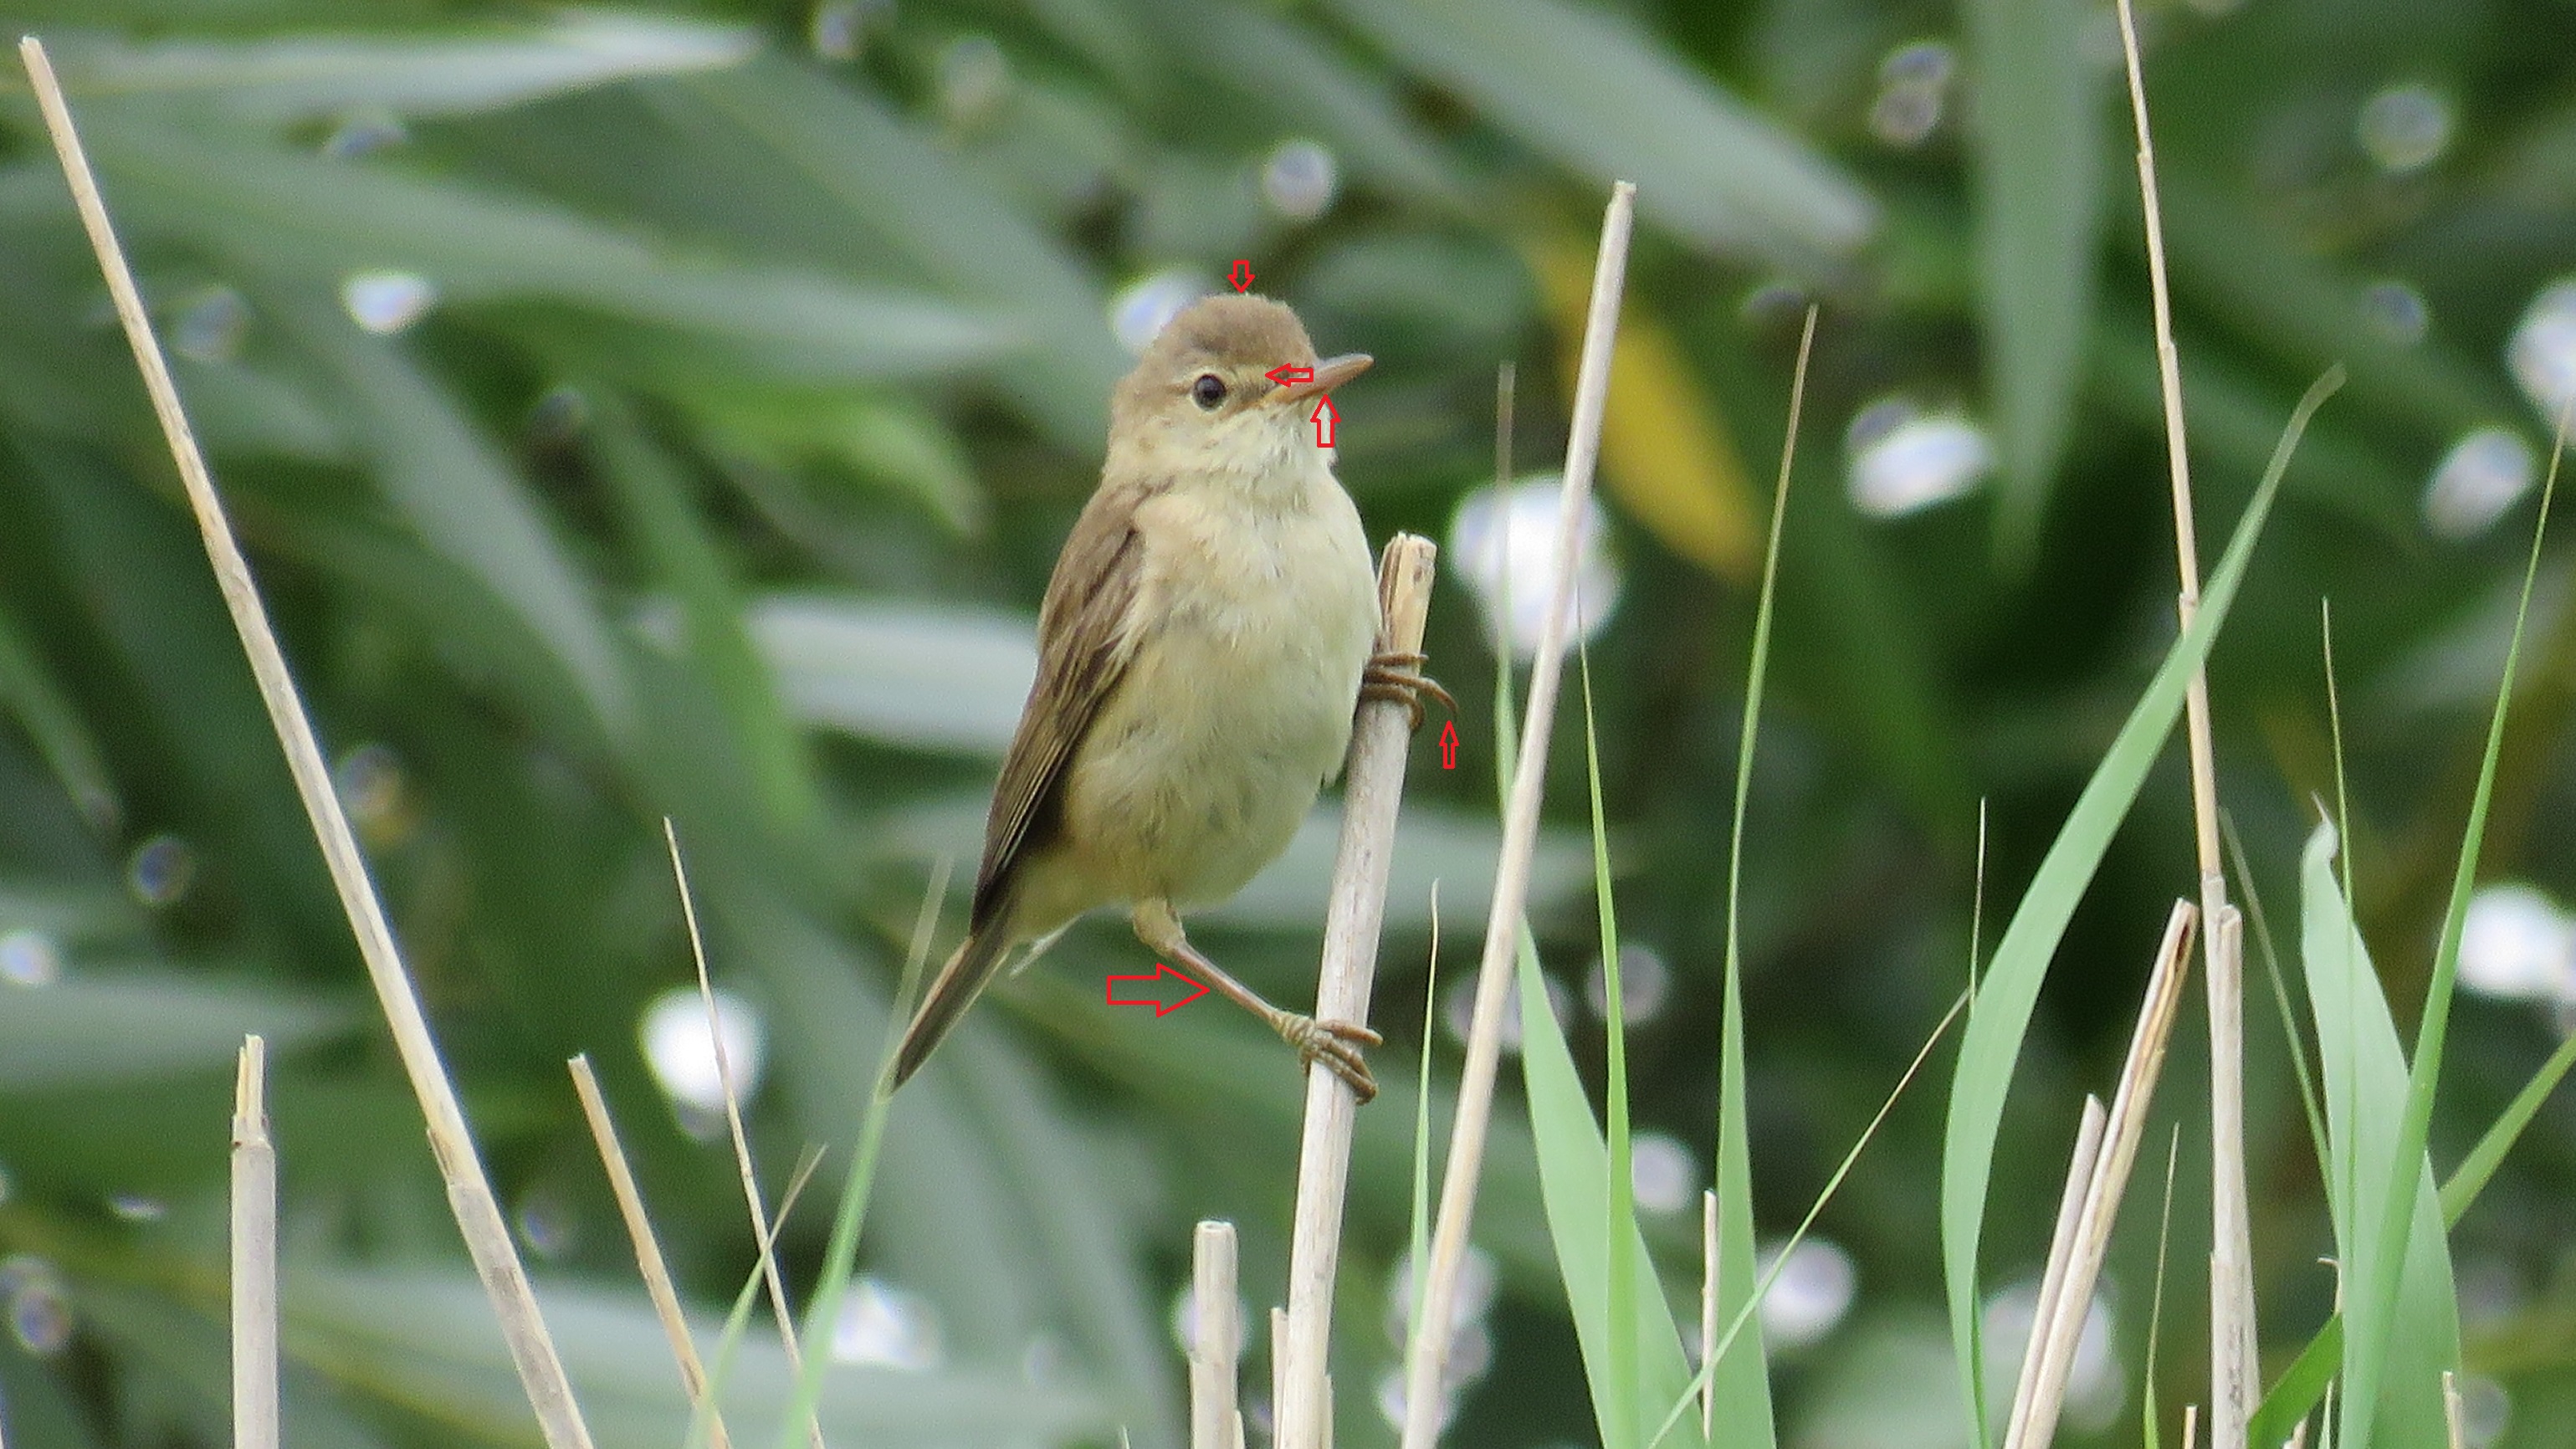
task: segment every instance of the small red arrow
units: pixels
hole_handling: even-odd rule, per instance
[[[1334,433],[1338,415],[1330,401],[1329,394],[1318,399],[1317,407],[1311,418],[1316,427],[1316,440],[1318,448],[1329,448],[1334,446]]]
[[[1232,264],[1228,276],[1229,283],[1240,293],[1247,292],[1254,279],[1254,275],[1251,265],[1247,259],[1235,259]]]
[[[1110,976],[1106,978],[1106,1002],[1111,1005],[1152,1005],[1157,1019],[1206,995],[1207,987],[1185,973],[1175,970],[1164,963],[1157,961],[1155,973],[1150,975]],[[1167,976],[1186,983],[1192,988],[1189,994],[1167,1004],[1153,998],[1121,999],[1115,993],[1115,985],[1121,982],[1158,982]]]
[[[1442,757],[1442,769],[1454,769],[1460,742],[1455,726],[1454,720],[1445,722],[1438,744]]]
[[[1315,375],[1312,366],[1292,364],[1282,364],[1268,371],[1263,375],[1283,387],[1299,383],[1311,382]]]

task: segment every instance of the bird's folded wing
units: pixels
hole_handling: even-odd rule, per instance
[[[1155,484],[1133,483],[1103,487],[1086,505],[1061,553],[1040,611],[1038,674],[1004,761],[991,807],[972,913],[974,927],[983,927],[1002,909],[1016,864],[1053,829],[1068,764],[1127,666],[1136,641],[1131,616],[1144,576],[1144,547],[1135,527],[1138,506],[1162,489]]]

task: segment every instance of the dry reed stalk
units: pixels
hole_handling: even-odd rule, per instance
[[[495,1310],[517,1371],[550,1449],[591,1449],[590,1437],[399,952],[246,562],[218,497],[43,46],[31,35],[19,44],[33,90],[177,470],[223,597],[394,1039],[399,1058],[424,1115],[431,1146],[465,1245]]]
[[[2206,669],[2194,668],[2185,701],[2201,914],[2208,927],[2203,940],[2211,1048],[2212,1192],[2210,1449],[2243,1449],[2256,1391],[2249,1203],[2243,1139],[2243,1063],[2241,938],[2228,923],[2232,914],[2222,862]],[[2118,11],[2127,83],[2137,144],[2136,158],[2147,247],[2163,417],[2166,432],[2179,581],[2178,622],[2185,631],[2194,623],[2200,603],[2200,578],[2178,353],[2174,342],[2156,168],[2131,0],[2119,0]]]
[[[2120,1203],[2128,1184],[2188,974],[2188,959],[2198,913],[2189,901],[2177,900],[2171,913],[2085,1193],[2083,1207],[2061,1265],[2053,1253],[2048,1275],[2061,1283],[2049,1317],[2034,1322],[2034,1335],[2046,1335],[2020,1439],[2007,1442],[2007,1449],[2046,1449],[2053,1439],[2067,1382]]]
[[[1236,1407],[1242,1334],[1238,1314],[1236,1233],[1231,1222],[1209,1220],[1198,1223],[1194,1237],[1191,1340],[1189,1358],[1191,1449],[1239,1449],[1240,1417]]]
[[[2180,1449],[2193,1449],[2197,1441],[2197,1429],[2199,1410],[2198,1404],[2186,1404],[2184,1413]]]
[[[780,1339],[792,1374],[802,1378],[802,1353],[781,1271],[771,1248],[772,1231],[743,1122],[738,1092],[724,1044],[721,1015],[713,993],[699,920],[672,818],[665,816],[663,823],[676,891],[682,906],[696,978],[705,1013],[732,1148],[756,1242],[761,1245],[759,1262]],[[819,1413],[809,1418],[807,1428],[812,1449],[826,1449],[819,1425]]]
[[[1366,1023],[1411,733],[1405,705],[1378,699],[1361,704],[1347,766],[1341,843],[1326,920],[1315,1015],[1320,1020]],[[1293,1226],[1284,1350],[1286,1397],[1273,1406],[1281,1449],[1319,1449],[1332,1303],[1357,1100],[1348,1085],[1332,1073],[1310,1070],[1306,1075],[1306,1103]],[[1399,534],[1384,547],[1379,570],[1381,617],[1378,651],[1413,655],[1421,650],[1434,573],[1437,546],[1417,535]]]
[[[234,1449],[277,1449],[281,1434],[277,1240],[278,1203],[276,1158],[267,1115],[265,1043],[261,1035],[246,1035],[239,1057],[231,1159],[231,1312]]]
[[[730,1441],[718,1406],[708,1401],[708,1379],[627,1159],[586,1053],[569,1059],[568,1066],[586,1122],[593,1137],[650,1298],[672,1348],[684,1389],[693,1408],[707,1417],[711,1449],[729,1449]]]
[[[2441,1376],[2445,1410],[2447,1449],[2466,1449],[2466,1440],[2463,1402],[2454,1371],[2445,1369]]]
[[[1414,1304],[1405,1385],[1403,1449],[1429,1449],[1438,1437],[1451,1308],[1473,1214],[1499,1059],[1500,1031],[1526,895],[1555,704],[1561,679],[1582,523],[1589,506],[1634,213],[1635,186],[1616,182],[1605,216],[1581,354],[1561,494],[1555,578],[1534,664],[1474,1001],[1473,1018],[1422,1298]]]
[[[2085,1199],[2098,1161],[2108,1113],[2098,1096],[2087,1094],[2082,1112],[2043,1275],[2033,1307],[2032,1324],[2007,1423],[2006,1446],[2023,1444],[2033,1403],[2041,1377],[2041,1363],[2049,1337],[2044,1327],[2055,1319]]]
[[[1713,1435],[1714,1377],[1710,1367],[1716,1351],[1719,1298],[1719,1199],[1714,1189],[1704,1190],[1701,1228],[1703,1259],[1703,1275],[1700,1298],[1700,1356],[1698,1394],[1703,1439]]]
[[[1284,1347],[1288,1338],[1287,1310],[1275,1305],[1269,1315],[1270,1339],[1270,1362],[1272,1381],[1270,1402],[1273,1444],[1277,1443],[1277,1417],[1280,1404],[1286,1395],[1285,1360]]]

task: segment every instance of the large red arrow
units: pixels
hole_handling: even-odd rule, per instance
[[[1331,402],[1328,394],[1320,398],[1312,418],[1316,428],[1316,441],[1319,448],[1334,447],[1334,433],[1338,415]]]
[[[1207,993],[1207,987],[1185,973],[1175,970],[1164,963],[1156,962],[1156,972],[1150,975],[1110,976],[1106,978],[1106,1001],[1112,1005],[1148,1005],[1154,1008],[1155,1015],[1159,1018],[1192,1002]],[[1119,982],[1155,983],[1167,976],[1187,984],[1191,989],[1189,994],[1167,1004],[1150,996],[1136,999],[1122,999],[1116,995],[1115,988]]]

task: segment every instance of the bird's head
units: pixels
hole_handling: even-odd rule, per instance
[[[1371,366],[1371,357],[1357,352],[1320,360],[1296,314],[1283,303],[1251,295],[1218,295],[1201,300],[1173,317],[1114,393],[1112,407],[1112,451],[1129,450],[1137,463],[1200,472],[1248,472],[1262,474],[1313,456],[1318,443],[1312,417],[1322,396]]]

